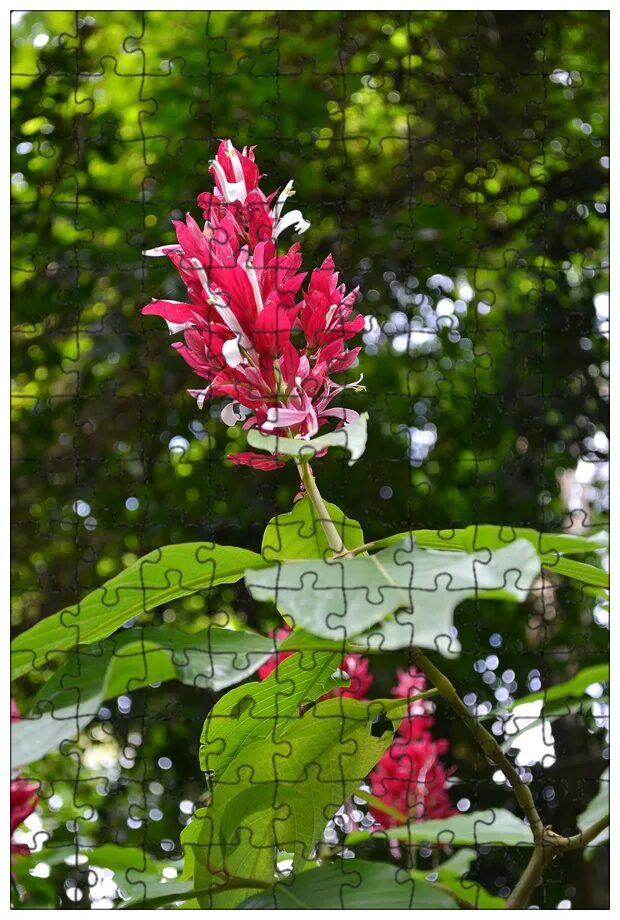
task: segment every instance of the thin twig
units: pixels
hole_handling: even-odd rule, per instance
[[[557,834],[550,828],[545,828],[542,840],[535,845],[535,849],[526,868],[505,904],[505,909],[526,909],[532,893],[540,880],[546,866],[558,855],[562,853],[585,847],[601,833],[609,825],[610,819],[608,815],[597,821],[583,832],[567,837]]]

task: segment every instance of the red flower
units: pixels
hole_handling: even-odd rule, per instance
[[[178,243],[147,251],[147,255],[167,255],[175,265],[188,291],[188,302],[157,300],[143,308],[143,314],[164,317],[172,333],[184,332],[184,341],[172,345],[207,385],[203,390],[190,390],[201,408],[205,399],[227,397],[233,400],[222,409],[222,420],[231,425],[243,420],[245,429],[256,425],[261,431],[291,437],[310,438],[333,418],[337,428],[358,417],[356,412],[330,405],[346,388],[359,388],[359,382],[345,386],[334,383],[329,375],[347,371],[355,361],[360,348],[348,349],[345,343],[363,328],[363,317],[350,318],[358,289],[347,294],[339,281],[330,255],[312,275],[306,293],[298,300],[302,281],[300,245],[295,243],[286,253],[277,253],[276,244],[281,233],[292,225],[301,234],[310,226],[297,209],[283,214],[286,199],[293,193],[291,180],[276,199],[276,193],[266,196],[259,187],[260,176],[252,148],[236,149],[230,141],[222,141],[209,169],[216,183],[213,193],[205,192],[198,197],[206,222],[203,230],[188,213],[185,222],[174,220]],[[283,465],[286,459],[271,460],[248,453],[231,456],[232,462],[273,470]],[[298,329],[305,338],[299,347],[293,344],[292,336]]]
[[[38,793],[39,784],[22,778],[11,779],[10,792],[10,829],[11,841],[10,846],[11,854],[20,855],[26,855],[30,852],[28,846],[19,844],[13,842],[13,834],[19,826],[35,810],[39,800]],[[11,724],[20,720],[20,712],[15,701],[11,698]]]
[[[398,739],[384,754],[370,775],[371,790],[374,795],[412,820],[424,820],[447,817],[456,813],[446,791],[446,784],[449,774],[438,758],[447,750],[448,742],[444,740],[434,740],[428,732],[421,737],[406,744],[398,743]],[[383,812],[378,806],[372,806],[371,811],[378,824],[385,828],[401,824],[396,818]]]
[[[426,700],[417,700],[410,703],[407,715],[401,723],[392,744],[370,774],[371,789],[373,794],[411,820],[423,820],[446,817],[456,813],[447,793],[446,784],[451,771],[446,769],[438,759],[448,750],[449,742],[444,739],[433,739],[431,732],[434,722]],[[396,698],[411,698],[426,690],[426,678],[411,665],[407,670],[397,669],[398,685],[391,691]],[[378,824],[384,828],[399,825],[398,819],[385,813],[377,806],[372,806],[371,811]]]

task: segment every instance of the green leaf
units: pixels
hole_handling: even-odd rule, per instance
[[[325,559],[330,552],[330,548],[314,506],[308,497],[304,497],[293,506],[292,511],[272,518],[265,529],[262,542],[262,555],[266,562],[302,559]],[[330,519],[335,526],[346,548],[352,549],[364,543],[363,531],[358,522],[350,519],[335,505],[325,502]]]
[[[263,434],[255,428],[250,429],[248,433],[248,444],[252,447],[267,451],[273,454],[278,454],[297,458],[298,460],[309,461],[313,459],[316,453],[330,447],[343,447],[350,453],[349,465],[353,465],[364,454],[367,438],[367,424],[368,414],[364,413],[355,421],[336,430],[309,440],[301,438],[286,438],[278,436]]]
[[[588,552],[608,548],[608,535],[606,531],[587,536],[564,534],[541,533],[533,529],[491,525],[476,525],[466,528],[462,533],[463,545],[469,552],[486,548],[492,551],[510,544],[519,539],[526,539],[534,546],[541,560],[542,566],[548,570],[591,586],[609,587],[608,573],[598,567],[562,557],[569,555]]]
[[[149,898],[166,893],[169,897],[174,892],[181,893],[188,887],[186,883],[171,879],[167,880],[163,874],[165,869],[178,868],[172,860],[155,860],[144,848],[110,844],[105,844],[94,849],[80,848],[81,855],[87,857],[89,865],[111,870],[114,874],[114,881],[125,904],[138,907]]]
[[[608,768],[601,774],[598,792],[582,813],[577,817],[577,825],[580,831],[585,831],[597,821],[610,813],[610,774]],[[603,844],[609,840],[609,827],[606,827],[584,850],[584,859],[591,859],[594,855],[594,848]]]
[[[349,847],[374,837],[383,839],[396,840],[412,843],[427,843],[438,846],[449,845],[479,846],[485,844],[496,846],[532,846],[533,840],[530,829],[522,820],[506,809],[491,809],[484,811],[457,815],[447,818],[417,822],[385,830],[356,831],[346,836],[345,844]]]
[[[76,854],[76,843],[62,844],[44,842],[42,850],[19,857],[12,870],[16,872],[21,883],[27,888],[30,870],[39,864],[54,866],[64,862],[68,867],[79,866],[80,873],[85,873],[90,866],[110,870],[120,898],[125,899],[116,901],[115,907],[140,907],[153,897],[161,897],[164,892],[170,901],[174,892],[181,900],[189,884],[166,878],[163,871],[178,868],[178,859],[154,860],[144,848],[124,845],[109,844],[93,847],[80,843]]]
[[[417,530],[396,534],[373,542],[373,546],[377,548],[390,545],[407,537],[413,538],[419,547],[443,550],[464,550],[474,552],[484,549],[492,550],[504,548],[521,539],[526,539],[533,545],[540,557],[553,556],[546,560],[551,567],[557,560],[558,555],[573,555],[608,548],[608,534],[605,530],[588,536],[568,534],[543,533],[531,528],[516,528],[509,525],[473,525],[464,529],[450,530]]]
[[[562,557],[556,560],[549,560],[543,557],[542,562],[544,568],[555,573],[579,582],[591,587],[595,587],[609,589],[609,574],[603,569],[584,563]]]
[[[510,718],[503,725],[506,738],[501,745],[503,751],[507,752],[511,750],[523,750],[526,744],[524,735],[538,730],[540,739],[536,741],[537,748],[543,743],[552,751],[554,743],[551,728],[552,723],[562,717],[573,714],[584,716],[591,711],[595,700],[586,697],[579,699],[558,700],[546,706],[541,700],[520,706],[512,711]],[[598,701],[605,701],[606,697],[601,697]]]
[[[502,750],[523,749],[525,745],[524,736],[536,730],[542,733],[542,743],[553,745],[550,727],[552,722],[566,715],[578,713],[584,715],[591,710],[595,699],[584,693],[592,684],[609,682],[609,664],[605,663],[583,669],[569,680],[549,687],[515,700],[507,709],[511,714],[504,724],[505,739],[502,743]],[[601,696],[598,700],[606,699]]]
[[[464,547],[470,552],[486,548],[492,550],[504,547],[519,539],[525,539],[532,543],[539,556],[553,555],[573,555],[608,548],[608,533],[603,531],[585,536],[581,535],[557,533],[543,533],[531,528],[522,528],[505,525],[472,525],[461,531]]]
[[[240,909],[255,910],[287,909],[346,910],[388,911],[393,910],[456,909],[457,905],[449,895],[428,882],[414,878],[404,869],[396,865],[357,859],[337,859],[277,883],[272,890],[259,893],[246,900],[240,905]]]
[[[287,658],[263,683],[235,689],[218,702],[206,720],[202,736],[201,767],[213,780],[210,806],[197,812],[182,836],[197,888],[221,886],[224,875],[270,881],[275,874],[277,850],[293,853],[294,864],[309,858],[329,819],[366,776],[392,741],[393,731],[385,731],[380,739],[370,732],[375,718],[387,711],[394,727],[406,713],[407,701],[398,700],[363,702],[341,697],[330,699],[308,709],[306,704],[342,682],[334,671],[341,659],[341,654],[314,653]],[[217,907],[234,907],[244,896],[237,891],[218,892]],[[198,899],[204,908],[211,905],[211,896]]]
[[[364,640],[370,646],[393,649],[415,645],[440,650],[445,654],[457,654],[459,646],[452,634],[454,608],[469,597],[496,598],[523,601],[539,571],[538,557],[529,541],[518,541],[491,554],[487,550],[474,555],[461,552],[441,552],[419,549],[408,538],[371,556],[331,560],[282,562],[260,571],[247,571],[245,578],[248,589],[255,599],[274,602],[281,612],[292,619],[296,628],[301,627],[319,637],[345,642],[376,626]]]
[[[77,742],[80,733],[96,716],[103,701],[153,683],[176,679],[191,686],[221,690],[246,678],[265,662],[275,650],[273,640],[248,631],[237,631],[214,626],[200,632],[189,634],[168,626],[129,629],[107,640],[83,648],[66,662],[39,691],[28,714],[12,727],[12,768],[38,760],[66,740]]]
[[[459,900],[467,902],[477,909],[504,909],[505,905],[504,899],[492,895],[484,888],[478,882],[463,878],[469,871],[473,862],[478,858],[475,850],[465,848],[460,850],[434,870],[430,872],[421,870],[412,870],[411,875],[415,879],[431,882],[444,889],[449,889]]]
[[[232,761],[247,743],[267,738],[281,727],[283,720],[294,718],[302,705],[312,702],[331,689],[343,683],[335,673],[342,658],[342,653],[334,652],[306,652],[287,658],[262,682],[245,685],[229,692],[216,703],[206,719],[201,736],[200,762],[203,770],[212,769],[217,782],[221,782]],[[211,818],[210,809],[198,809],[180,836],[185,850],[184,878],[194,877],[197,887],[208,887],[214,883],[212,875],[207,872],[200,853],[203,837],[208,837]],[[265,855],[271,859],[271,849],[256,847],[246,852],[254,854],[255,871],[264,870]],[[235,790],[234,778],[230,789]]]
[[[201,736],[200,762],[202,771],[214,770],[219,780],[233,758],[250,742],[261,741],[269,737],[279,738],[289,721],[298,719],[300,707],[314,701],[333,689],[348,684],[339,671],[342,654],[335,650],[331,652],[303,652],[285,659],[264,681],[246,684],[226,693],[210,711],[204,724]]]
[[[540,700],[544,701],[544,705],[574,697],[580,698],[584,696],[586,689],[595,683],[609,682],[609,663],[597,664],[581,670],[569,680],[552,686],[518,699],[511,704],[508,710],[513,710],[517,707]]]
[[[414,544],[421,548],[443,550],[464,550],[465,548],[462,536],[465,531],[449,529],[440,531],[423,529],[398,533],[372,542],[373,549],[378,549],[408,540],[412,540]]]
[[[107,637],[131,618],[170,601],[220,584],[237,582],[248,567],[260,567],[265,564],[259,555],[244,549],[207,543],[189,543],[163,547],[149,554],[90,594],[76,605],[44,619],[17,637],[12,644],[12,679],[47,664],[49,655],[75,648],[79,644],[89,644]]]

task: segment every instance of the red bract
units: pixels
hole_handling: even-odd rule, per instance
[[[38,784],[22,778],[16,778],[11,781],[10,790],[10,830],[11,840],[10,849],[12,855],[26,855],[30,852],[28,846],[19,844],[13,842],[13,834],[22,822],[33,813],[39,800],[38,793]],[[20,720],[20,713],[15,701],[11,698],[11,724]]]
[[[235,454],[229,455],[228,459],[237,465],[245,465],[257,469],[265,471],[269,471],[281,468],[285,465],[286,460],[282,460],[262,454],[251,452],[243,452]]]
[[[411,701],[407,715],[400,725],[392,744],[370,774],[372,794],[402,814],[404,820],[423,820],[446,817],[456,813],[445,788],[450,773],[438,760],[447,750],[450,743],[444,739],[433,739],[431,732],[434,722],[425,700]],[[410,698],[426,690],[426,678],[412,666],[407,671],[397,670],[398,684],[392,691],[395,697]],[[393,816],[388,815],[377,806],[372,806],[371,811],[380,827],[388,828],[403,823]]]
[[[173,261],[188,291],[188,302],[157,300],[142,309],[144,314],[164,317],[172,333],[184,332],[184,341],[172,343],[181,356],[208,385],[202,390],[190,390],[201,408],[205,400],[226,396],[231,400],[222,411],[222,419],[230,426],[242,420],[246,429],[253,426],[266,433],[290,437],[309,438],[334,418],[337,428],[357,418],[359,413],[331,404],[347,388],[359,388],[359,382],[345,386],[334,383],[330,375],[348,370],[356,360],[360,348],[348,349],[346,343],[363,328],[363,316],[351,317],[358,289],[347,294],[339,279],[330,255],[312,274],[306,292],[300,292],[305,273],[301,272],[301,254],[298,242],[280,254],[276,245],[282,232],[292,226],[301,234],[310,226],[298,209],[282,214],[287,198],[293,194],[291,180],[279,195],[266,196],[259,187],[260,174],[254,159],[254,148],[236,149],[230,141],[222,141],[210,168],[216,188],[198,197],[206,222],[202,229],[188,213],[185,221],[173,221],[178,242],[147,251],[147,255],[166,255]],[[232,462],[273,470],[285,462],[250,453],[231,455]]]
[[[393,807],[409,820],[424,820],[447,817],[456,813],[447,793],[446,785],[449,774],[438,758],[448,749],[448,741],[433,739],[428,732],[421,737],[406,744],[394,743],[384,754],[372,772],[370,778],[372,793],[388,805]],[[399,825],[403,822],[384,812],[377,806],[372,806],[371,811],[378,824],[385,828]]]

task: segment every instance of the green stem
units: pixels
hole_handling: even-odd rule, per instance
[[[137,900],[125,906],[121,905],[118,909],[126,910],[141,909],[153,909],[170,904],[189,900],[200,897],[213,896],[221,892],[242,889],[253,889],[270,890],[274,883],[256,879],[232,878],[222,885],[213,884],[207,887],[192,889],[185,892],[179,892],[167,893],[141,901]]]
[[[365,790],[357,789],[353,794],[354,797],[362,799],[375,808],[392,817],[404,824],[409,820],[408,816],[402,813],[395,808],[383,802],[381,798],[373,795]]]
[[[306,493],[314,508],[317,518],[321,525],[330,548],[333,554],[343,554],[347,553],[343,540],[330,517],[311,470],[308,461],[300,460],[297,463],[301,480],[305,488]]]

